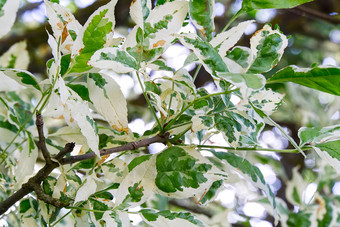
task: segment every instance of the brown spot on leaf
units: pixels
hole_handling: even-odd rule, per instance
[[[69,33],[68,34],[67,26],[64,26],[61,38],[61,44],[64,43],[64,42],[66,39]]]
[[[162,46],[167,42],[164,40],[161,40],[157,41],[157,42],[153,44],[153,48],[160,46]]]

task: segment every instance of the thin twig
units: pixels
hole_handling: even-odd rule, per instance
[[[315,10],[309,7],[304,6],[300,5],[301,6],[298,6],[293,9],[292,8],[292,12],[300,14],[300,15],[309,17],[315,19],[315,18],[320,19],[333,24],[340,24],[340,19],[329,15]]]
[[[47,163],[51,163],[51,159],[50,154],[48,150],[46,145],[46,141],[43,130],[43,118],[41,114],[37,111],[36,114],[36,124],[39,138],[38,145],[38,146],[42,153],[46,162]]]

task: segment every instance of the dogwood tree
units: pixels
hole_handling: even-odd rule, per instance
[[[51,31],[46,41],[51,49],[53,57],[46,64],[46,80],[26,70],[29,60],[25,42],[16,43],[0,57],[1,96],[0,115],[1,142],[0,146],[1,176],[0,210],[3,225],[42,226],[68,225],[85,226],[130,226],[133,215],[140,217],[140,226],[228,226],[228,213],[233,212],[218,203],[217,196],[228,187],[245,187],[255,195],[252,200],[267,208],[267,212],[282,226],[334,226],[339,223],[339,197],[332,195],[328,188],[340,172],[339,151],[340,125],[331,125],[324,127],[301,127],[298,132],[298,142],[270,116],[279,108],[285,95],[269,88],[269,84],[291,82],[336,96],[340,95],[340,68],[333,66],[314,66],[310,68],[289,65],[277,71],[269,78],[263,76],[278,64],[288,44],[288,37],[275,26],[266,24],[251,37],[247,46],[237,44],[254,19],[232,24],[239,16],[256,9],[274,8],[278,9],[293,8],[310,0],[260,0],[243,0],[241,8],[217,35],[214,28],[214,0],[183,0],[167,1],[135,0],[131,2],[130,15],[135,24],[126,37],[118,36],[115,30],[115,0],[95,10],[84,25],[80,24],[71,12],[57,1],[44,1],[46,14]],[[256,163],[254,153],[259,160],[262,154],[274,168],[276,159],[265,156],[262,151],[294,153],[297,157],[316,154],[318,178],[314,179],[320,189],[309,202],[303,199],[308,182],[294,169],[292,179],[287,183],[286,194],[287,200],[300,209],[291,210],[283,199],[278,198]],[[147,104],[147,108],[139,110],[151,114],[153,125],[141,134],[132,131],[129,127],[129,106],[122,91],[125,85],[119,78],[127,76],[136,82]],[[264,147],[258,139],[265,127],[275,127],[292,145],[294,149],[279,149]],[[191,50],[181,69],[173,70],[161,55],[176,42]],[[1,36],[7,35],[13,25],[20,0],[13,0],[0,3]],[[215,87],[213,91],[194,85],[196,77],[202,67],[212,76]],[[181,29],[190,22],[196,31],[187,33]],[[196,63],[196,72],[192,77],[186,67]],[[247,223],[250,219],[245,217],[234,222]],[[219,141],[210,139],[218,135]]]

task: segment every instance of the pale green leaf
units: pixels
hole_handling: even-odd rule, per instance
[[[324,160],[336,170],[339,175],[340,173],[340,140],[336,140],[336,141],[325,142],[323,143],[317,144],[314,146],[313,147],[314,149],[320,157],[320,158]]]
[[[340,139],[340,125],[334,125],[326,127],[319,128],[321,127],[303,127],[299,129],[298,135],[300,139],[300,146],[302,146],[308,143],[324,143],[322,142],[333,140]]]
[[[127,104],[124,96],[120,89],[120,88],[116,81],[111,77],[102,73],[103,74],[94,73],[90,73],[87,80],[89,92],[90,99],[91,99],[96,109],[109,123],[113,128],[119,131],[123,131],[127,132],[128,130],[127,108]]]
[[[118,73],[127,73],[133,71],[137,69],[137,62],[135,58],[128,53],[128,52],[117,47],[108,47],[99,50],[95,52],[88,63],[88,65],[99,68],[100,69],[110,69]]]
[[[74,204],[75,204],[78,202],[88,200],[88,197],[92,194],[96,192],[97,186],[95,179],[96,178],[95,173],[86,177],[85,182],[78,190],[75,197]]]
[[[113,31],[115,24],[115,20],[114,11],[117,0],[112,0],[107,4],[103,6],[98,9],[90,16],[85,24],[79,32],[75,41],[71,52],[71,57],[72,59],[70,72],[84,72],[90,70],[92,67],[87,64],[93,54],[98,50],[104,47],[107,47],[111,45],[113,41]]]
[[[15,21],[16,17],[17,9],[18,11],[20,1],[18,0],[3,0],[1,5],[0,12],[0,22],[1,26],[0,33],[0,38],[7,34],[9,32]]]
[[[285,35],[282,34],[280,30],[276,29],[273,30],[270,25],[265,25],[262,30],[257,31],[250,41],[250,46],[253,56],[253,61],[248,69],[247,73],[263,73],[268,71],[272,69],[279,61],[283,55],[284,51],[288,44],[288,40]]]
[[[215,15],[215,11],[214,7],[215,5],[215,1],[213,0],[190,0],[189,3],[189,11],[190,17],[192,22],[198,30],[200,30],[206,38],[210,41],[213,36],[212,32],[213,32],[215,28],[214,19]]]
[[[0,58],[0,66],[3,68],[11,68],[18,69],[27,70],[29,62],[29,54],[28,54],[26,41],[21,41],[11,46],[9,50],[4,53]]]
[[[299,84],[308,87],[325,92],[335,95],[340,95],[340,68],[332,66],[323,66],[311,68],[300,68],[296,66],[292,65],[285,68],[275,73],[272,77],[268,79],[268,83],[272,83],[291,82]]]

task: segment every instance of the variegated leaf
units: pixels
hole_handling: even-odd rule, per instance
[[[127,108],[127,104],[124,96],[120,89],[120,88],[116,81],[111,77],[107,75],[103,74],[94,73],[90,73],[88,77],[88,83],[89,95],[96,109],[109,123],[113,128],[119,131],[123,131],[127,132],[128,130]]]
[[[300,139],[300,146],[302,146],[308,143],[316,144],[321,143],[328,141],[336,140],[340,139],[340,125],[331,125],[333,126],[323,127],[324,128],[316,127],[303,127],[299,129],[298,135]]]
[[[151,0],[134,0],[136,1],[132,1],[130,8],[130,15],[131,17],[137,25],[143,29],[144,29],[144,24],[150,13],[151,9]]]
[[[326,142],[314,145],[313,148],[317,153],[320,157],[320,158],[324,160],[331,166],[335,169],[338,174],[340,174],[340,140],[338,140],[334,141]]]
[[[49,19],[48,21],[52,28],[55,39],[60,41],[61,46],[60,49],[63,54],[67,54],[71,53],[72,48],[77,36],[82,27],[80,23],[78,22],[70,11],[61,5],[45,0],[46,10],[46,14]]]
[[[27,70],[29,62],[29,55],[27,49],[27,45],[26,41],[21,41],[11,46],[9,50],[3,54],[0,58],[0,66],[3,68],[9,68]]]
[[[87,64],[93,54],[98,50],[112,43],[113,35],[113,31],[115,24],[115,20],[114,11],[117,0],[112,0],[107,4],[103,6],[98,9],[90,16],[85,24],[79,32],[75,41],[74,42],[71,54],[72,59],[70,72],[84,72],[90,70],[92,67]]]
[[[110,69],[118,73],[127,73],[132,71],[137,70],[137,62],[135,58],[128,53],[128,52],[117,47],[108,47],[99,50],[95,52],[88,63],[90,65],[94,67],[96,67],[100,69]]]
[[[1,68],[0,71],[0,73],[1,77],[5,78],[6,77],[10,78],[14,80],[21,85],[23,85],[20,87],[19,85],[19,88],[29,87],[34,88],[40,91],[41,91],[41,89],[37,80],[35,76],[31,73],[25,70],[15,69],[5,69]]]
[[[215,1],[213,0],[190,0],[189,3],[189,11],[192,22],[198,30],[200,30],[202,33],[208,40],[209,42],[213,36],[212,32],[214,31],[215,27],[214,21],[215,13]]]

